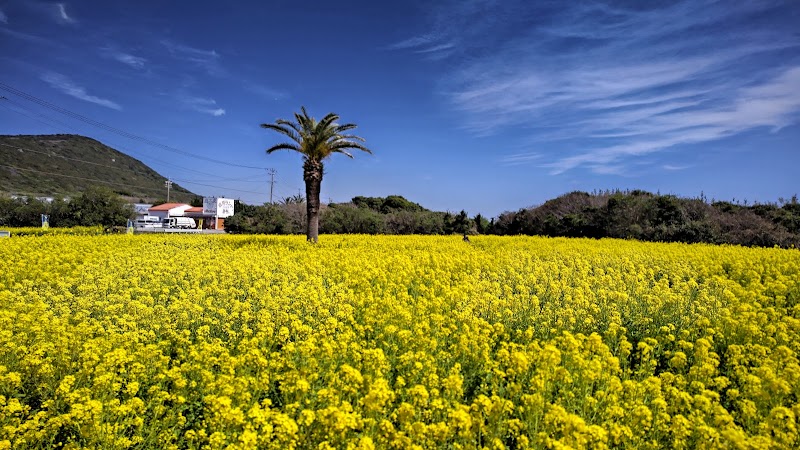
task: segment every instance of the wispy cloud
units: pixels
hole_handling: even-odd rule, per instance
[[[115,60],[136,69],[143,69],[147,63],[147,59],[143,57],[133,55],[129,53],[118,50],[112,47],[106,47],[100,49],[102,55]]]
[[[64,23],[74,23],[77,21],[67,13],[67,5],[64,3],[56,3],[52,6],[54,6],[57,14],[57,18]]]
[[[402,50],[409,49],[416,53],[429,54],[436,54],[439,56],[446,56],[447,52],[455,47],[455,42],[442,42],[443,36],[434,34],[423,34],[425,35],[415,36],[388,46],[387,49],[394,50]]]
[[[33,43],[50,46],[59,46],[59,44],[54,41],[49,40],[39,36],[28,33],[21,32],[12,30],[6,27],[0,27],[0,33],[10,36],[14,38]]]
[[[289,97],[288,93],[284,91],[272,88],[258,84],[249,82],[245,82],[245,88],[251,92],[256,94],[266,99],[278,100]]]
[[[84,101],[96,104],[109,108],[117,110],[122,110],[121,106],[113,101],[88,94],[85,88],[77,85],[67,77],[61,74],[54,72],[49,72],[42,75],[40,78],[54,88],[66,94]]]
[[[678,165],[666,164],[661,167],[665,170],[672,171],[678,171],[685,170],[691,167],[690,165]]]
[[[0,23],[7,24],[8,24],[8,18],[6,14],[1,10],[0,11]]]
[[[185,45],[166,39],[160,42],[169,52],[174,57],[202,68],[212,75],[220,76],[226,73],[220,63],[220,54],[214,50],[208,50],[196,48]]]
[[[217,117],[222,116],[226,114],[226,109],[220,108],[215,100],[210,98],[197,97],[193,96],[181,95],[179,98],[187,107],[195,111]]]
[[[545,167],[555,174],[582,167],[597,173],[623,173],[627,165],[641,156],[692,144],[700,144],[735,135],[759,127],[773,131],[799,121],[800,108],[800,39],[786,9],[798,10],[785,2],[725,2],[686,0],[656,6],[638,3],[622,7],[613,2],[537,3],[518,1],[465,0],[449,2],[431,16],[431,32],[393,45],[398,50],[446,52],[452,72],[441,80],[441,89],[450,106],[464,114],[471,130],[477,134],[492,135],[513,127],[528,136],[523,139],[536,151],[501,157],[501,161],[512,164],[529,163]]]
[[[539,160],[544,156],[540,153],[529,152],[527,153],[521,153],[513,154],[505,156],[501,159],[502,162],[513,165],[528,163]]]

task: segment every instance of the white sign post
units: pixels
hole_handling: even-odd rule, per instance
[[[232,216],[234,213],[234,200],[220,197],[204,197],[203,202],[203,215],[215,215],[214,229],[217,227],[218,218],[226,218]]]

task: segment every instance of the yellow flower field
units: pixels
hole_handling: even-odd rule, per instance
[[[471,245],[456,237],[324,236],[317,247],[306,244],[303,237],[150,235],[84,236],[11,237],[0,241],[0,449],[55,448],[325,449],[418,448],[797,448],[800,407],[800,251],[791,250],[522,237],[473,237]]]

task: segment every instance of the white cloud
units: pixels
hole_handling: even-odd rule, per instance
[[[527,163],[542,159],[543,155],[539,153],[519,153],[506,156],[501,159],[502,162],[514,165],[517,164]]]
[[[800,120],[800,39],[790,21],[747,21],[753,15],[779,14],[774,8],[787,7],[780,2],[711,3],[693,0],[629,6],[611,6],[608,2],[538,3],[519,1],[464,0],[448,2],[433,11],[431,32],[393,45],[396,50],[446,52],[451,72],[441,80],[441,93],[452,107],[463,114],[467,128],[478,135],[492,135],[513,127],[536,152],[512,154],[499,160],[511,164],[531,163],[548,168],[555,174],[582,167],[597,173],[619,173],[635,158],[688,144],[700,144],[731,136],[759,127],[774,131]]]
[[[160,42],[169,52],[174,57],[201,67],[205,69],[209,74],[217,76],[225,75],[226,71],[220,66],[220,54],[214,50],[206,50],[188,46],[165,39]]]
[[[66,23],[75,23],[76,21],[72,17],[68,15],[66,8],[66,3],[57,3],[54,5],[57,11],[58,16],[60,20]]]
[[[664,169],[670,171],[678,171],[687,169],[691,167],[692,166],[684,165],[676,165],[666,164],[661,167]]]
[[[226,114],[226,110],[218,107],[217,103],[214,99],[191,96],[181,96],[180,99],[186,106],[195,111],[211,115],[215,117],[219,117]]]
[[[388,46],[386,49],[391,50],[409,50],[419,54],[423,54],[432,59],[441,59],[447,57],[452,51],[456,45],[455,41],[441,42],[442,36],[431,34],[426,35],[416,36]]]
[[[121,106],[113,101],[88,94],[85,88],[77,85],[64,75],[54,72],[49,72],[42,75],[40,78],[54,88],[59,90],[63,93],[82,100],[116,110],[122,110]]]
[[[289,97],[288,93],[284,91],[249,82],[245,82],[245,88],[250,91],[264,98],[268,99],[277,100]]]
[[[546,165],[555,174],[593,163],[600,167],[633,156],[638,156],[658,152],[678,145],[703,143],[731,136],[759,127],[767,127],[775,131],[800,119],[800,96],[795,94],[800,91],[800,66],[787,69],[773,78],[755,86],[742,88],[732,94],[733,100],[720,105],[712,105],[669,114],[647,114],[612,124],[616,128],[631,130],[637,137],[623,144],[613,145],[563,158]],[[603,125],[598,123],[593,126],[598,128]]]
[[[8,18],[6,14],[1,10],[0,11],[0,23],[7,24],[8,22]]]
[[[121,52],[116,52],[112,55],[116,60],[137,69],[140,69],[144,67],[147,61],[145,58],[136,56],[129,54]]]
[[[428,35],[415,36],[391,45],[387,48],[392,49],[407,49],[430,46],[432,42],[435,42],[438,38],[437,36],[430,34],[426,34]]]

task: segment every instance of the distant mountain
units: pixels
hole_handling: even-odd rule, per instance
[[[165,178],[140,161],[90,138],[77,135],[0,135],[0,192],[13,195],[62,197],[76,195],[90,186],[105,186],[134,201],[141,199],[146,201],[166,198]],[[173,183],[169,200],[188,202],[197,195]]]

